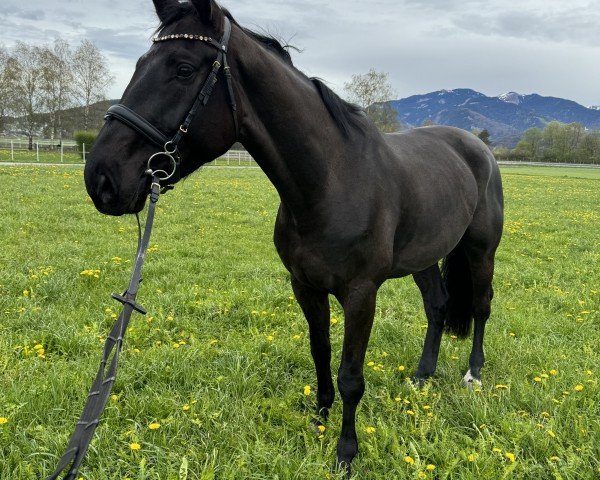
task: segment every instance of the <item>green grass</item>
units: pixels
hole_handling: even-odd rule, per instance
[[[155,229],[138,300],[150,311],[147,317],[135,315],[128,333],[113,399],[109,403],[79,477],[86,479],[321,479],[342,477],[331,470],[341,421],[341,402],[337,397],[326,432],[318,439],[309,427],[316,389],[304,318],[291,295],[289,281],[272,244],[272,227],[279,197],[259,169],[204,169],[160,199]],[[504,175],[507,217],[504,239],[497,256],[496,293],[486,339],[487,360],[482,391],[470,392],[459,386],[468,361],[470,343],[444,337],[437,377],[419,392],[405,381],[418,362],[426,322],[418,292],[410,278],[387,282],[380,291],[376,318],[367,359],[367,391],[357,413],[361,452],[354,462],[354,479],[450,478],[455,479],[591,479],[600,476],[599,346],[600,274],[599,228],[600,180],[548,175],[506,169]],[[134,218],[109,218],[96,213],[84,190],[81,168],[0,168],[2,190],[0,240],[0,422],[0,479],[42,479],[54,469],[78,418],[101,355],[102,343],[120,306],[108,297],[126,287],[137,238]],[[340,306],[334,303],[332,335],[335,372],[339,359],[343,328]],[[306,384],[313,388],[309,397],[303,394]],[[161,425],[156,431],[147,428],[154,421]]]
[[[593,179],[600,180],[600,168],[580,167],[565,167],[543,166],[528,166],[508,166],[502,167],[502,172],[505,174],[518,174],[523,175],[563,177],[578,178]]]

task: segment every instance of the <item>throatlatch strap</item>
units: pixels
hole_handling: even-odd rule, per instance
[[[138,247],[135,264],[128,288],[123,296],[113,296],[124,305],[119,316],[106,340],[100,367],[93,383],[81,416],[76,425],[75,430],[70,440],[66,451],[61,458],[57,468],[46,480],[55,480],[68,468],[63,480],[75,480],[79,468],[84,458],[109,397],[116,378],[118,363],[124,337],[133,311],[146,311],[134,301],[141,281],[141,271],[150,239],[156,205],[160,192],[159,177],[153,176],[152,183],[150,201],[144,234]]]

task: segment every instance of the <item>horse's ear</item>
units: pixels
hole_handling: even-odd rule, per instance
[[[217,8],[213,0],[191,0],[191,2],[194,6],[203,22],[211,22],[213,19],[214,10]]]
[[[153,0],[157,15],[160,21],[164,22],[167,16],[167,12],[172,9],[174,5],[178,4],[177,0]]]

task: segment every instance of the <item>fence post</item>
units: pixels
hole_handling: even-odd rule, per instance
[[[83,155],[83,162],[85,165],[86,161],[86,156],[85,143],[82,143]]]
[[[40,162],[39,151],[39,142],[36,142],[36,158],[38,163]]]
[[[14,162],[14,147],[12,139],[11,142],[11,161]]]
[[[65,162],[64,161],[64,146],[62,141],[61,139],[60,149],[60,153],[61,163]]]

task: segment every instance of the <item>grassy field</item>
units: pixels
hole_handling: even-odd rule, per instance
[[[337,398],[326,431],[318,438],[309,427],[316,387],[304,318],[292,297],[287,274],[277,257],[271,238],[278,196],[259,169],[205,169],[162,198],[139,299],[150,314],[133,316],[115,389],[79,477],[86,480],[123,479],[341,479],[331,468],[341,421],[341,402]],[[366,368],[367,390],[357,416],[361,451],[354,463],[354,479],[591,479],[600,477],[600,179],[581,170],[510,169],[504,170],[507,218],[504,238],[497,257],[496,294],[486,340],[487,363],[483,372],[484,388],[471,393],[459,385],[468,361],[470,343],[444,337],[438,375],[422,390],[413,389],[406,380],[418,362],[426,322],[417,289],[409,278],[388,282],[381,288]],[[78,418],[100,358],[102,343],[120,307],[109,295],[126,287],[137,238],[134,218],[108,218],[96,213],[84,190],[81,168],[0,168],[2,190],[0,240],[0,479],[42,479],[53,470]],[[333,304],[332,337],[335,372],[339,359],[343,327],[340,306]]]

